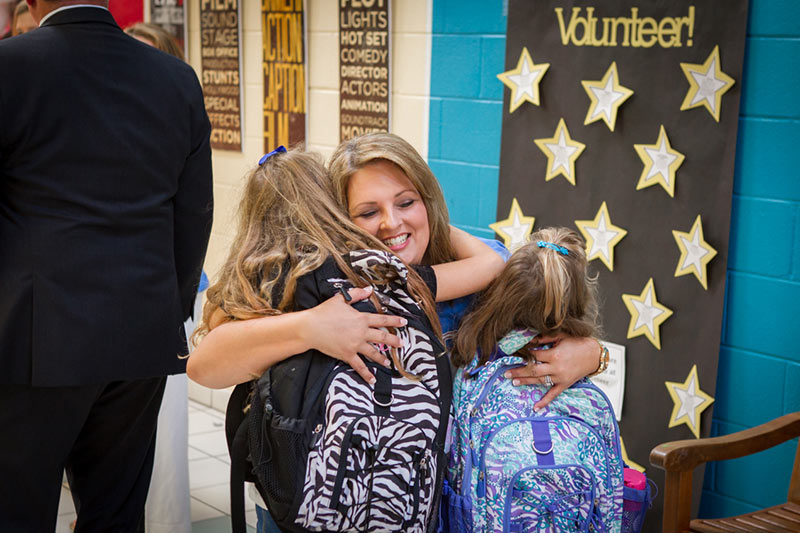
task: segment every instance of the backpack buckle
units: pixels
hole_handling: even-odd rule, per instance
[[[531,445],[532,448],[534,452],[540,455],[545,455],[551,453],[553,449],[553,443],[551,440],[549,448],[546,450],[541,450],[537,449],[535,440],[533,441]]]
[[[392,405],[393,401],[393,395],[389,395],[388,402],[382,402],[377,399],[375,395],[375,394],[374,390],[371,394],[373,402],[377,405],[381,407],[388,407]]]

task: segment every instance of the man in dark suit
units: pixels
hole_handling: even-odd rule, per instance
[[[191,67],[124,34],[107,11],[107,1],[27,0],[32,14],[42,27],[33,32],[0,42],[0,432],[0,532],[53,531],[56,521],[62,471],[66,468],[78,514],[77,531],[135,531],[141,519],[152,467],[156,420],[166,375],[185,371],[182,323],[190,312],[210,231],[212,208],[210,129],[199,84]]]

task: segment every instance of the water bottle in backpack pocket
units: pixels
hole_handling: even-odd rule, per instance
[[[498,358],[479,368],[473,365],[459,371],[454,382],[453,402],[456,415],[448,464],[449,486],[444,490],[450,531],[481,532],[591,531],[620,532],[622,512],[623,473],[618,430],[612,407],[604,394],[588,380],[582,380],[563,392],[546,407],[535,413],[532,406],[548,391],[545,385],[515,386],[502,375],[508,370],[525,364],[521,357],[508,356]]]

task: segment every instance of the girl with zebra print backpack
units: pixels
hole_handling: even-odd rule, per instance
[[[349,221],[336,207],[325,171],[318,158],[306,152],[278,150],[264,157],[248,179],[241,205],[238,234],[217,283],[209,288],[204,316],[207,335],[188,362],[187,371],[192,379],[218,387],[257,378],[250,418],[259,422],[251,427],[251,458],[259,478],[259,488],[281,529],[296,531],[425,531],[434,526],[444,466],[443,448],[449,410],[450,372],[441,343],[433,299],[451,299],[484,287],[503,265],[494,251],[462,232],[452,231],[461,261],[449,265],[446,278],[439,279],[435,267],[409,268],[379,241]],[[377,312],[390,331],[357,350],[366,356],[344,364],[313,349],[313,317],[318,316],[302,310],[351,301],[360,310]],[[281,318],[284,330],[290,321],[301,328],[298,340],[265,350],[215,350],[213,328],[225,322],[260,317]],[[350,289],[359,288],[370,300],[356,303]],[[293,346],[297,355],[286,358]]]

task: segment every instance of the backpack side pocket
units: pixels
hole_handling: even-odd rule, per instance
[[[260,427],[251,427],[251,458],[255,474],[266,494],[270,511],[274,518],[278,521],[285,519],[292,509],[295,498],[303,483],[302,472],[297,467],[305,462],[308,448],[306,442],[306,421],[302,419],[292,418],[270,413],[268,407]],[[261,438],[255,438],[257,433]]]

